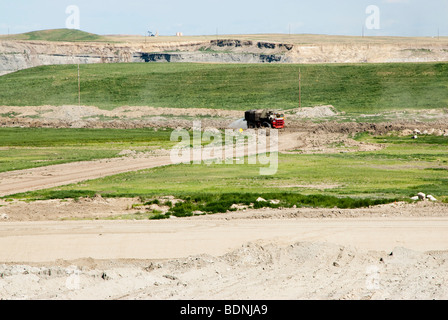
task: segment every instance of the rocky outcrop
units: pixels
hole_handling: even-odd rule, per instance
[[[136,62],[186,62],[209,63],[286,63],[290,62],[287,57],[283,55],[269,54],[238,53],[222,53],[216,52],[212,53],[194,52],[159,53],[144,53],[142,52],[134,54],[133,61]]]
[[[150,42],[146,43],[133,42],[128,43],[82,42],[15,41],[7,40],[0,41],[0,75],[40,65],[106,63],[135,62],[187,62],[210,63],[301,63],[305,64],[316,63],[376,63],[399,62],[427,62],[448,61],[448,43],[444,42],[412,43],[413,42],[379,43],[358,42],[348,43],[324,42],[317,44],[292,44],[276,42],[230,39],[217,39],[205,41]]]

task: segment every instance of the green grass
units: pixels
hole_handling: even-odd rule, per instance
[[[0,128],[0,146],[54,147],[57,146],[71,146],[109,144],[137,145],[156,146],[170,142],[170,137],[172,129],[161,130],[147,129],[80,129],[62,128],[58,129],[50,128]]]
[[[426,135],[420,135],[417,140],[412,139],[408,136],[401,136],[379,137],[374,137],[371,139],[365,139],[368,140],[378,142],[383,142],[397,144],[402,144],[415,146],[424,145],[448,146],[448,141],[447,137],[440,136]]]
[[[32,168],[64,163],[117,157],[122,150],[150,151],[162,147],[169,147],[177,143],[170,141],[171,130],[135,129],[122,130],[116,129],[73,129],[33,128],[0,128],[0,172]]]
[[[126,63],[81,65],[81,103],[87,105],[93,105],[106,109],[111,109],[124,105],[189,108],[193,107],[241,110],[261,108],[289,109],[298,107],[298,69],[302,74],[302,105],[306,107],[331,104],[341,111],[353,114],[368,113],[407,109],[444,108],[448,107],[448,63],[348,64],[309,65],[225,64],[150,63]],[[77,65],[61,65],[59,66],[43,66],[20,71],[0,77],[0,105],[27,106],[77,104],[78,100]]]
[[[11,35],[7,36],[2,36],[1,39],[14,40],[23,40],[46,41],[54,41],[77,42],[84,42],[99,41],[103,41],[103,37],[98,35],[78,30],[72,29],[52,29],[48,30],[44,30],[36,31],[20,34]]]
[[[294,206],[298,207],[353,208],[365,207],[394,202],[398,199],[356,199],[348,197],[339,197],[324,195],[305,195],[294,193],[279,192],[275,193],[264,193],[263,196],[266,201],[257,201],[258,195],[254,193],[201,193],[182,197],[185,202],[179,202],[172,208],[167,213],[179,217],[192,216],[194,211],[199,211],[207,214],[220,213],[230,211],[237,211],[231,206],[234,204],[244,205],[255,209],[267,207],[274,208],[290,208]],[[270,201],[275,199],[275,203]]]
[[[0,148],[0,172],[25,169],[72,162],[96,160],[97,159],[112,158],[117,156],[121,150],[108,150],[96,148],[14,148],[5,150]]]
[[[260,196],[268,200],[281,200],[280,205],[285,206],[299,205],[309,206],[351,208],[406,199],[421,192],[443,199],[448,193],[448,150],[445,146],[448,138],[444,137],[433,139],[429,138],[427,142],[398,137],[372,137],[368,135],[359,135],[358,140],[383,142],[388,146],[381,151],[328,154],[301,155],[297,154],[280,154],[278,173],[272,176],[259,176],[260,164],[228,165],[204,165],[182,164],[126,173],[66,186],[18,195],[13,197],[32,199],[48,199],[66,197],[92,196],[99,193],[104,197],[139,197],[146,199],[157,196],[173,195],[188,201],[183,205],[177,203],[170,212],[179,216],[188,215],[193,211],[219,212],[228,210],[233,203],[255,203],[255,199]],[[397,142],[403,138],[402,144]]]

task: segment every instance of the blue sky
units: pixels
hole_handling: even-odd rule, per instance
[[[363,26],[370,15],[365,13],[368,5],[376,5],[380,12],[379,29],[365,29],[365,35],[408,36],[436,36],[439,29],[440,36],[448,36],[448,0],[314,0],[310,1],[292,0],[198,0],[182,1],[178,0],[162,1],[113,0],[107,1],[85,0],[0,0],[0,34],[19,33],[43,29],[64,28],[67,20],[66,7],[75,4],[80,10],[80,29],[86,31],[99,34],[137,34],[142,35],[149,30],[154,32],[158,29],[160,35],[172,35],[179,31],[186,35],[240,34],[267,33],[303,33],[341,35],[361,35]]]

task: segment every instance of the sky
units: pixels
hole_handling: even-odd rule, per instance
[[[448,36],[448,0],[313,0],[309,1],[295,0],[174,0],[167,1],[159,0],[112,0],[106,1],[88,0],[0,0],[0,34],[13,34],[39,30],[72,27],[85,31],[102,35],[119,34],[146,35],[148,31],[154,32],[158,31],[160,35],[173,35],[180,31],[185,35],[246,34],[269,33],[348,35],[386,36]],[[76,6],[79,10],[79,18],[73,15],[73,11],[67,12],[68,6]],[[73,22],[79,22],[79,26]]]

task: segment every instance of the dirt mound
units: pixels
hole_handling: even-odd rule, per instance
[[[423,253],[398,247],[391,252],[365,251],[329,244],[300,242],[282,246],[271,244],[248,244],[222,257],[202,255],[167,261],[118,261],[114,262],[100,261],[93,263],[86,260],[87,265],[81,261],[79,265],[62,262],[58,265],[42,266],[18,265],[0,265],[2,299],[194,299],[277,299],[444,299],[448,297],[446,268],[448,259],[448,252]]]
[[[319,118],[332,117],[338,115],[338,114],[334,107],[330,105],[326,106],[307,107],[291,111],[292,113],[301,118]]]
[[[8,216],[7,221],[44,221],[53,220],[76,219],[104,219],[109,217],[127,214],[132,214],[138,212],[139,208],[134,209],[132,205],[138,203],[139,199],[125,198],[112,198],[104,199],[99,196],[92,198],[81,198],[77,200],[70,199],[64,200],[53,200],[37,201],[28,203],[23,201],[4,202],[0,202],[0,214],[4,214]]]
[[[7,127],[15,127],[19,126],[28,127],[80,128],[120,128],[124,129],[154,127],[169,128],[191,128],[193,120],[201,120],[201,117],[207,117],[201,121],[208,126],[223,129],[228,127],[229,122],[241,116],[241,111],[200,108],[158,108],[146,106],[124,106],[116,108],[112,110],[106,110],[91,106],[80,106],[66,105],[61,107],[51,106],[31,106],[27,107],[5,106],[1,107],[3,117],[0,117],[0,126]]]
[[[124,106],[109,110],[105,110],[92,106],[73,106],[67,105],[62,107],[51,106],[32,106],[26,107],[2,106],[2,116],[0,116],[0,127],[42,127],[65,128],[112,128],[121,129],[144,128],[183,128],[190,129],[194,121],[201,121],[203,127],[211,127],[222,129],[232,128],[237,129],[246,127],[242,115],[243,111],[200,108],[159,108],[147,106]],[[380,122],[369,122],[367,118],[365,122],[348,121],[331,106],[320,106],[312,108],[294,109],[285,112],[286,116],[286,128],[281,132],[343,133],[352,135],[361,132],[369,132],[373,134],[386,134],[392,131],[400,132],[418,129],[423,133],[443,135],[448,133],[446,122],[448,114],[445,110],[434,110],[429,113],[432,118],[427,118],[428,113],[414,111],[411,117],[405,117],[400,114],[394,114],[395,120]],[[325,122],[313,122],[324,118]]]
[[[59,107],[55,108],[50,112],[44,114],[43,117],[50,119],[55,119],[63,121],[76,121],[81,119],[100,115],[104,115],[104,112],[99,112],[101,111],[97,107],[81,106],[75,106],[66,105]]]

